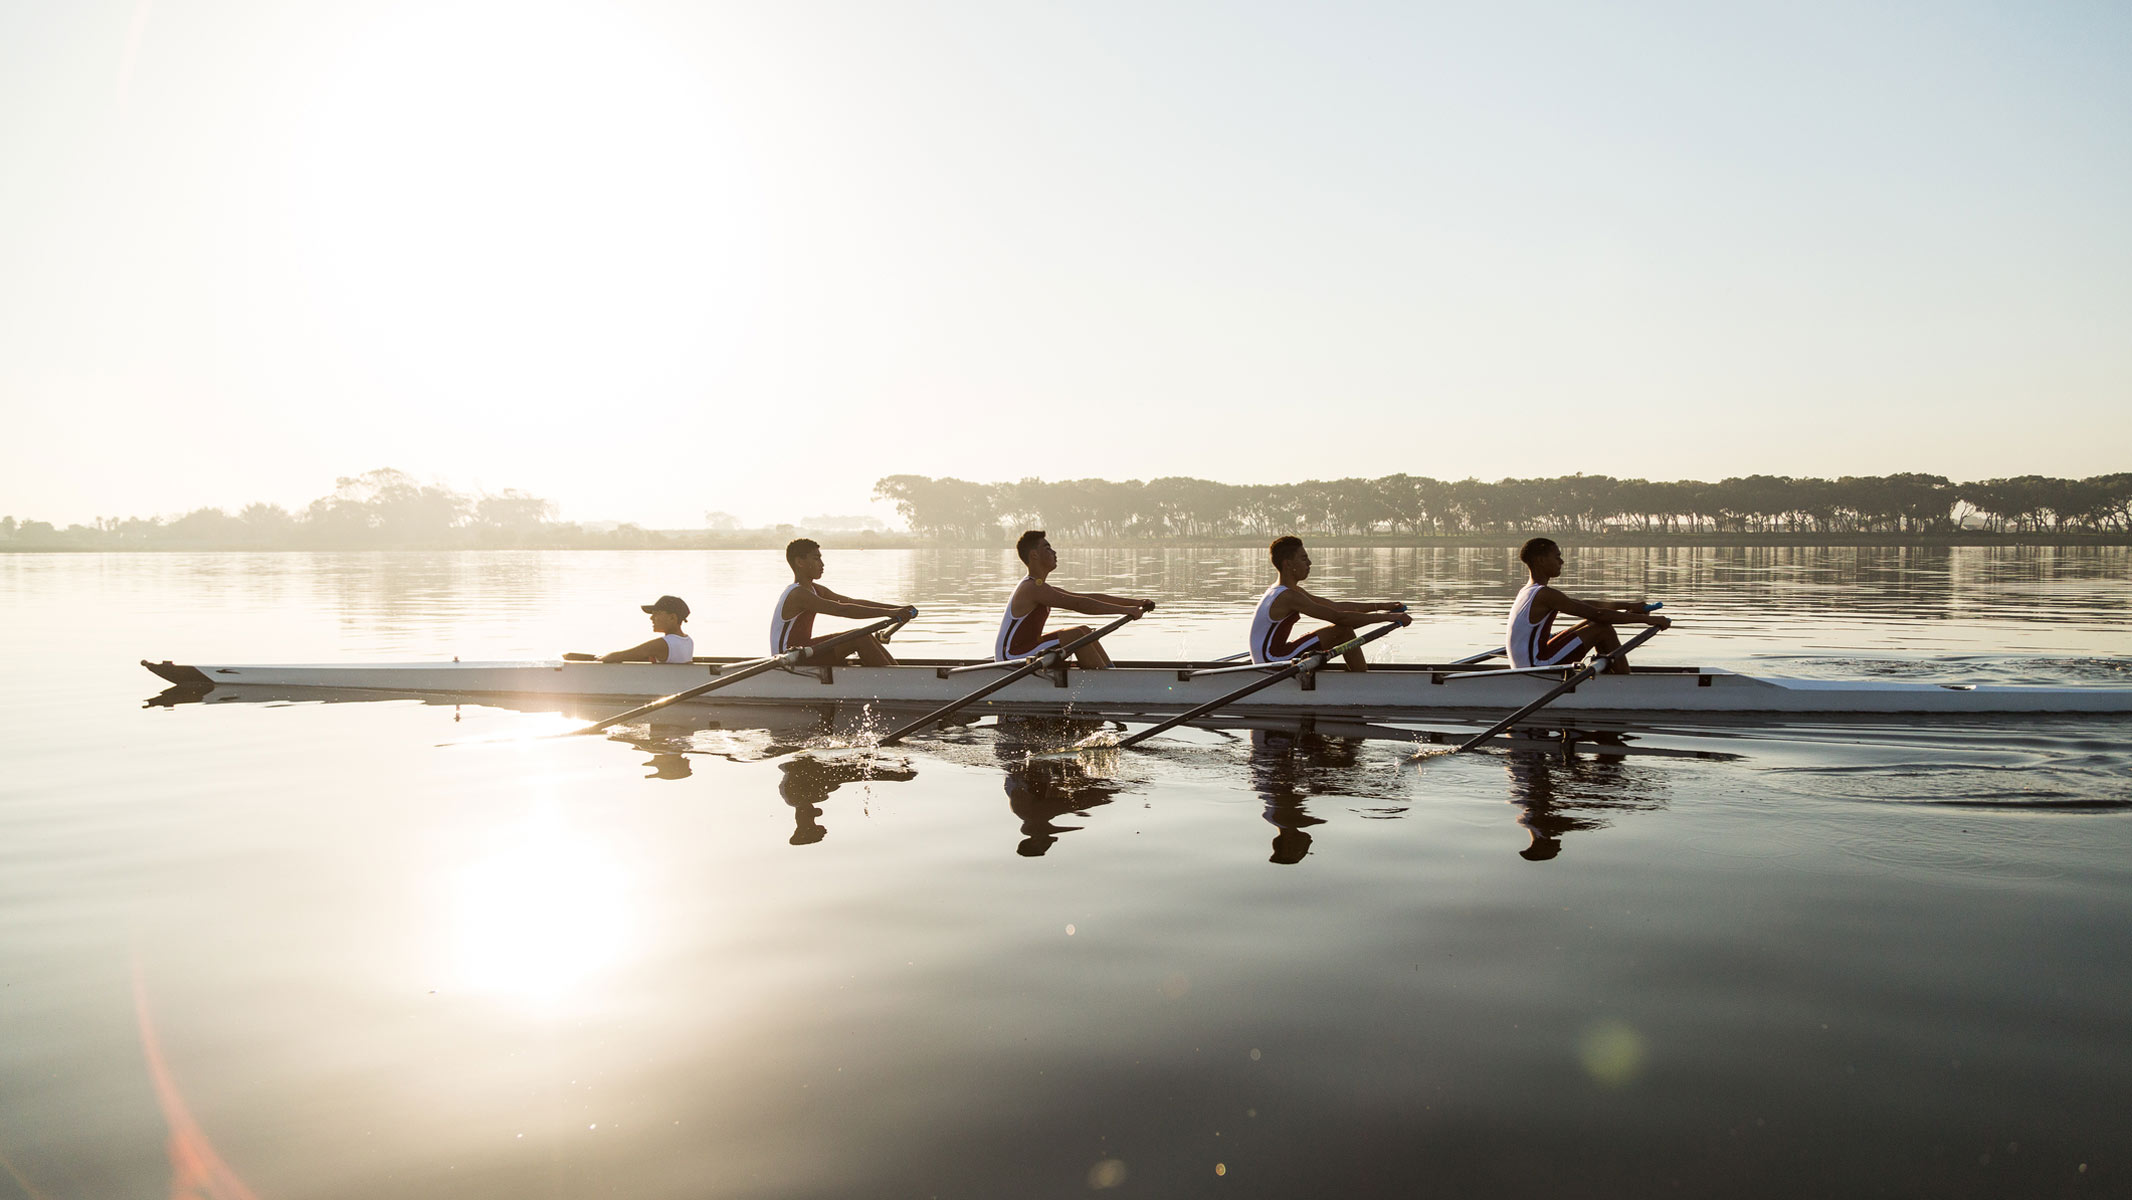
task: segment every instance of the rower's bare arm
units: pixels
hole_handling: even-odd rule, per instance
[[[811,611],[823,614],[849,618],[860,618],[897,615],[905,611],[905,606],[893,606],[849,598],[820,588],[818,584],[815,593],[810,595],[802,589],[793,593],[802,611]]]
[[[1580,619],[1609,625],[1624,624],[1648,624],[1662,629],[1670,627],[1670,619],[1645,610],[1641,603],[1625,604],[1580,601],[1552,588],[1546,588],[1539,599],[1549,610],[1574,616]]]
[[[1040,604],[1085,615],[1123,615],[1151,610],[1154,605],[1149,601],[1108,596],[1103,594],[1070,592],[1045,583],[1041,585],[1033,598]]]
[[[668,645],[663,636],[627,649],[613,652],[600,656],[599,661],[605,663],[642,662],[663,663],[666,659]]]
[[[1392,615],[1396,610],[1397,602],[1355,602],[1330,600],[1308,592],[1299,587],[1291,586],[1281,599],[1290,601],[1293,612],[1333,624],[1352,625],[1356,623],[1356,619],[1379,615]],[[1280,600],[1276,600],[1276,617],[1286,615],[1279,610]]]

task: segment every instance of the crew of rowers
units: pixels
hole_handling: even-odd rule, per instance
[[[1624,624],[1671,626],[1643,603],[1579,600],[1550,585],[1564,570],[1561,549],[1551,538],[1533,537],[1519,552],[1531,579],[1518,595],[1507,620],[1505,651],[1513,668],[1567,666],[1595,653],[1607,656],[1609,672],[1628,673],[1629,665],[1613,627]],[[1405,626],[1413,620],[1402,601],[1331,601],[1304,588],[1313,563],[1300,538],[1290,535],[1273,539],[1268,553],[1278,580],[1261,596],[1251,622],[1249,652],[1254,663],[1285,662],[1299,655],[1340,648],[1349,671],[1368,669],[1361,648],[1349,646],[1363,626],[1386,623]],[[785,548],[793,579],[772,608],[769,644],[772,655],[807,650],[801,661],[819,666],[856,656],[862,666],[892,666],[896,661],[881,641],[866,636],[823,645],[839,635],[814,631],[817,615],[859,620],[916,617],[916,607],[851,598],[820,584],[825,570],[821,549],[813,539],[799,538]],[[1008,599],[993,649],[996,661],[1018,660],[1058,650],[1090,635],[1089,626],[1049,627],[1053,609],[1089,616],[1128,616],[1153,611],[1154,600],[1064,590],[1049,581],[1060,560],[1043,530],[1029,530],[1016,541],[1016,553],[1028,571]],[[603,655],[565,654],[571,661],[686,663],[694,656],[693,640],[680,630],[691,610],[680,598],[668,595],[642,607],[657,636],[637,646]],[[1113,663],[1096,639],[1075,647],[1073,657],[1083,668],[1107,668]],[[1323,623],[1298,636],[1298,627],[1305,619]],[[1558,631],[1554,626],[1565,613],[1577,622]]]

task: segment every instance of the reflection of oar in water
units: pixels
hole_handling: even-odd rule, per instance
[[[909,620],[909,615],[881,620],[873,624],[832,636],[811,646],[796,648],[778,655],[745,663],[700,685],[650,702],[576,729],[545,736],[562,737],[594,733],[719,689],[769,671],[797,664],[813,650],[831,650],[865,637],[889,633]]]
[[[1296,656],[1270,674],[1226,695],[1203,704],[1118,741],[1115,748],[1121,749],[1132,746],[1178,725],[1210,713],[1233,701],[1261,690],[1303,671],[1320,669],[1331,658],[1342,655],[1401,627],[1408,622],[1391,621],[1368,633],[1360,635],[1336,646]]]
[[[1651,626],[1608,654],[1598,655],[1562,683],[1531,703],[1511,714],[1484,731],[1459,744],[1452,752],[1457,753],[1470,750],[1495,736],[1606,668],[1614,658],[1624,654],[1638,646],[1660,631],[1660,626]]]
[[[1116,621],[1054,649],[1030,656],[1009,673],[978,689],[892,731],[880,739],[878,746],[893,745],[907,735],[934,724],[958,710],[1056,662],[1062,662],[1077,649],[1096,641],[1145,614],[1146,609],[1121,616]]]

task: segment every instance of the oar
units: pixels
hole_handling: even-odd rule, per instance
[[[1490,739],[1604,669],[1614,657],[1627,653],[1660,631],[1660,626],[1649,627],[1609,654],[1596,656],[1593,660],[1562,683],[1533,702],[1518,710],[1481,733],[1470,738],[1455,747],[1453,753],[1465,752]]]
[[[1201,705],[1116,742],[1117,749],[1127,748],[1178,725],[1212,712],[1233,701],[1261,690],[1307,669],[1316,670],[1331,658],[1355,649],[1402,626],[1396,622],[1387,622],[1379,628],[1328,649],[1297,656],[1280,669],[1224,696]]]
[[[1081,646],[1094,642],[1144,614],[1143,610],[1121,616],[1115,621],[1055,649],[1031,656],[1024,664],[992,682],[885,735],[877,744],[882,747],[894,744],[906,735],[933,724],[956,711],[999,690],[1055,661],[1062,661]]]
[[[778,655],[746,663],[703,684],[653,701],[580,728],[549,736],[571,736],[593,733],[716,690],[774,669],[795,664],[813,650],[828,649],[899,626],[910,618],[896,617],[835,635],[811,646],[796,648]]]

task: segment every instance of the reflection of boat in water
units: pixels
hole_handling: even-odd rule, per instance
[[[1597,675],[1551,703],[1550,711],[1585,713],[1798,713],[1803,714],[2081,712],[2132,713],[2132,688],[1981,685],[1760,677],[1697,667],[1649,667],[1628,675]],[[355,690],[404,694],[438,693],[504,697],[577,697],[637,702],[683,692],[751,659],[705,659],[686,664],[505,662],[297,665],[187,665],[168,662],[142,664],[170,683],[213,693],[238,688]],[[1404,714],[1504,712],[1525,706],[1565,680],[1569,671],[1522,672],[1480,664],[1386,664],[1360,674],[1330,669],[1284,681],[1224,706],[1235,713],[1357,715],[1388,719]],[[1105,671],[1062,668],[1021,678],[973,706],[972,715],[985,712],[1175,712],[1226,696],[1250,679],[1209,662],[1122,663]],[[951,668],[976,666],[961,660],[916,660],[892,667],[790,668],[766,671],[719,690],[721,703],[871,702],[937,706],[961,698],[983,684],[990,671],[950,674]]]

